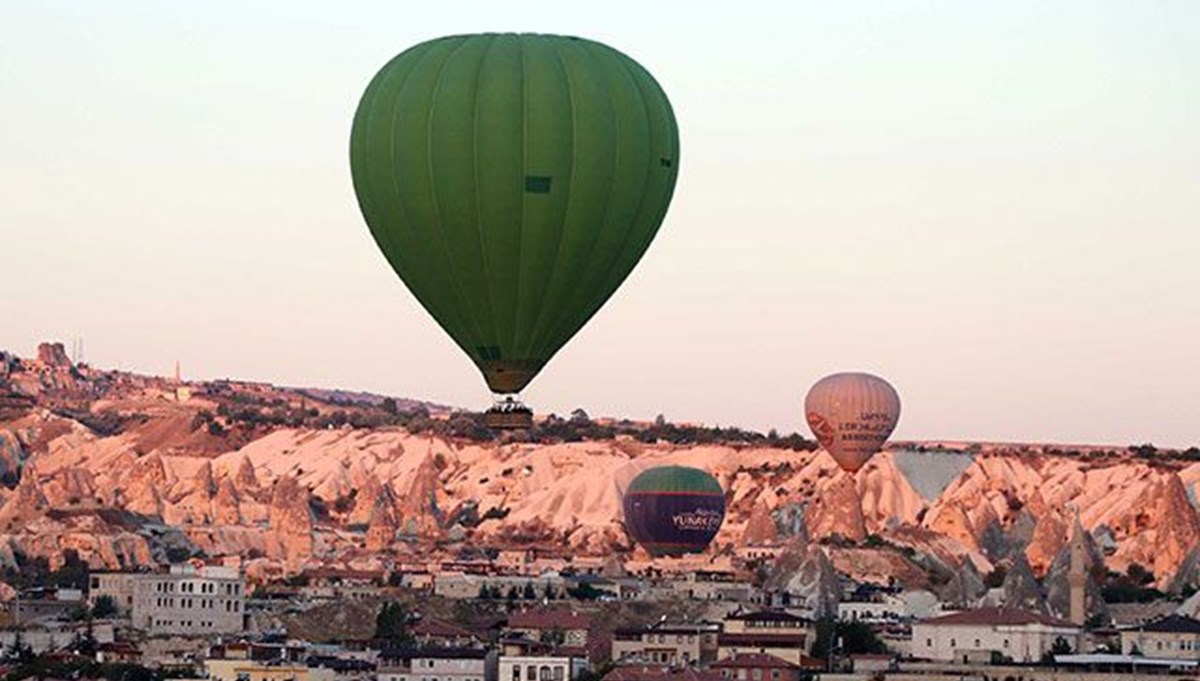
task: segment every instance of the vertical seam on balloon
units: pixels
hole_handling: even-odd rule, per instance
[[[584,316],[575,316],[566,318],[561,325],[549,327],[548,331],[530,343],[534,348],[542,345],[553,346],[556,338],[564,335],[563,325],[575,326],[574,330],[568,332],[560,347],[588,322],[595,313],[615,292],[615,287],[602,297],[598,306],[592,301],[586,301],[584,309],[593,305],[596,309]],[[606,88],[614,126],[616,130],[614,137],[617,141],[610,170],[604,204],[604,214],[600,229],[603,231],[608,225],[613,186],[619,165],[621,144],[619,120],[613,99],[616,88],[611,86]],[[588,41],[581,41],[582,48],[599,64],[605,64],[603,59],[596,59],[596,46]],[[593,240],[584,262],[590,262],[594,257],[599,243],[604,235],[600,234]],[[601,287],[611,272],[607,271],[596,282]],[[573,299],[567,298],[567,309],[575,309],[570,303]],[[606,84],[609,77],[606,69],[600,69],[605,71]]]
[[[652,142],[656,137],[648,105],[640,83],[627,62],[627,58],[617,51],[617,61],[634,85],[638,100],[641,104],[648,129]],[[636,223],[645,203],[651,183],[651,169],[653,165],[649,163],[641,185],[642,189],[637,205],[625,230],[625,240],[627,240]],[[594,304],[584,319],[584,323],[592,318],[599,309],[615,292],[623,281],[633,270],[637,263],[636,259],[634,264],[619,281],[612,285],[608,296],[603,299],[599,304]],[[600,280],[602,285],[609,280],[613,272],[622,261],[619,252],[610,264],[604,275]],[[661,225],[656,225],[647,243],[647,248]]]
[[[414,73],[418,70],[419,63],[413,66],[406,75],[392,102],[392,109],[389,117],[390,123],[388,127],[388,151],[391,162],[391,182],[394,195],[403,215],[406,229],[412,229],[413,224],[408,208],[399,187],[396,159],[396,112],[403,97],[403,93],[409,86]],[[455,306],[442,306],[447,317],[454,319],[459,330],[468,330],[463,318],[453,312]],[[427,48],[419,58],[418,62],[431,58],[432,50]],[[470,350],[461,343],[454,337],[455,333],[450,333],[451,339],[470,355]],[[437,323],[445,328],[441,320],[431,313]],[[432,288],[437,288],[436,283],[432,283]],[[423,304],[419,296],[417,301]],[[401,281],[405,282],[402,275]],[[409,286],[411,292],[413,287]],[[391,242],[396,243],[389,238]]]
[[[521,189],[513,188],[520,192],[520,217],[517,228],[517,246],[515,287],[516,285],[515,302],[513,313],[511,347],[516,351],[520,327],[521,299],[521,282],[526,200],[528,196],[521,185]],[[527,144],[528,140],[528,89],[525,71],[525,41],[518,35],[517,42],[520,62],[519,73],[521,84],[521,141],[520,145],[522,157],[520,177],[524,177],[527,171],[529,157]]]
[[[390,159],[392,189],[401,212],[406,229],[412,229],[413,225],[408,208],[399,187],[396,159],[396,113],[404,91],[408,88],[414,73],[418,70],[419,62],[429,58],[433,51],[427,48],[418,58],[418,62],[408,72],[392,100],[392,105],[389,117],[388,134],[388,152]],[[456,326],[460,329],[466,328],[462,318],[453,313],[454,305],[447,306],[443,314],[457,321]],[[452,340],[464,350],[470,352],[450,333]],[[437,316],[431,314],[439,325],[445,327]],[[406,283],[401,275],[401,280],[412,292],[412,286]],[[388,234],[388,240],[395,247],[396,243]],[[404,248],[400,248],[398,252],[403,252]],[[418,296],[418,302],[423,302]],[[436,288],[435,282],[431,287]]]
[[[435,234],[446,255],[449,276],[453,284],[458,297],[468,311],[466,318],[470,327],[475,331],[475,346],[484,339],[481,326],[473,313],[474,309],[471,299],[467,296],[454,268],[454,261],[445,232],[437,195],[433,160],[432,133],[438,101],[447,65],[470,41],[470,37],[465,37],[447,55],[439,66],[433,89],[430,95],[429,117],[426,123],[425,141],[426,145],[426,161],[429,180],[429,188],[436,228],[430,231]],[[473,359],[479,355],[478,348],[471,347],[468,353]]]
[[[566,85],[571,123],[571,161],[567,185],[567,195],[561,219],[558,226],[558,237],[553,264],[545,281],[536,316],[532,325],[528,342],[525,349],[525,356],[534,356],[533,340],[539,336],[538,331],[546,311],[545,307],[548,293],[561,264],[566,221],[570,215],[571,201],[574,190],[574,178],[576,170],[577,156],[576,135],[577,131],[575,95],[570,76],[560,53],[558,39],[552,39],[551,49],[558,63],[561,75]]]
[[[485,287],[489,317],[492,328],[492,337],[498,345],[500,340],[495,317],[497,308],[493,296],[487,252],[484,246],[484,231],[482,225],[482,209],[480,198],[478,147],[478,107],[480,84],[485,63],[499,36],[493,33],[488,44],[484,49],[480,58],[472,95],[473,99],[471,115],[472,135],[472,163],[474,190],[477,243]]]

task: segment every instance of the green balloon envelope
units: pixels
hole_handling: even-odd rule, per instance
[[[360,208],[374,238],[394,270],[429,313],[479,367],[494,393],[519,392],[617,289],[645,252],[666,214],[679,170],[678,130],[669,101],[652,76],[632,59],[602,44],[578,38],[527,34],[487,34],[447,37],[415,45],[388,62],[368,86],[357,109],[351,135],[351,170]]]

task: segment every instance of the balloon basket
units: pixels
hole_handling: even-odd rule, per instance
[[[527,429],[533,426],[533,415],[532,410],[519,401],[512,398],[507,398],[496,403],[484,413],[484,423],[491,430],[506,430]]]

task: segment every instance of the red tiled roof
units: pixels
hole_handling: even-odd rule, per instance
[[[1054,627],[1073,628],[1079,627],[1068,621],[1040,613],[1024,610],[1008,608],[983,608],[954,613],[920,621],[921,624],[947,625],[1001,625],[1016,626],[1038,624]]]
[[[508,628],[519,629],[535,629],[542,630],[551,629],[574,630],[586,630],[591,628],[591,617],[566,610],[541,610],[539,611],[527,611],[511,614],[508,619]]]
[[[721,633],[718,638],[718,646],[745,646],[770,647],[802,647],[805,640],[805,634],[778,634],[756,633]]]
[[[685,668],[677,668],[658,666],[619,666],[603,677],[603,681],[722,681],[723,677],[717,671],[703,670],[689,667]]]
[[[420,637],[443,638],[469,638],[473,635],[466,630],[449,623],[439,620],[425,618],[414,624],[411,628],[411,633],[416,636]]]
[[[770,654],[760,653],[740,653],[714,663],[710,667],[717,668],[771,668],[792,669],[799,668],[797,665]]]
[[[806,618],[780,610],[763,610],[729,615],[726,619],[753,622],[787,622],[801,624],[808,622]]]

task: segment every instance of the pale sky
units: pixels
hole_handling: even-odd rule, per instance
[[[806,431],[799,408],[810,384],[835,370],[868,370],[895,384],[905,406],[896,437],[1167,445],[1200,443],[1200,2],[1173,2],[615,2],[79,2],[0,4],[0,347],[30,356],[39,340],[82,338],[94,365],[168,375],[179,358],[187,378],[237,378],[376,391],[480,409],[491,402],[481,376],[397,280],[370,238],[353,197],[347,140],[358,97],[378,68],[406,46],[446,34],[491,31],[561,32],[596,39],[631,55],[657,77],[673,104],[681,132],[680,176],[673,203],[657,239],[625,285],[523,393],[539,413],[584,407],[588,413]]]

